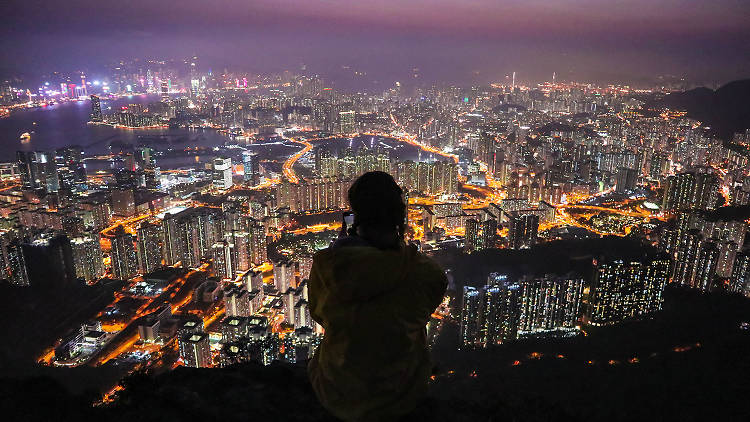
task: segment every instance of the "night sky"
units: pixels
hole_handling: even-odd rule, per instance
[[[310,70],[337,78],[351,77],[342,65],[367,72],[368,83],[375,79],[384,84],[412,77],[412,68],[420,68],[420,78],[426,81],[465,82],[499,81],[514,70],[522,81],[549,80],[553,71],[562,79],[632,82],[648,81],[661,74],[683,75],[696,82],[719,83],[750,76],[750,2],[746,0],[640,0],[620,1],[598,0],[384,0],[351,1],[339,0],[189,0],[171,1],[143,0],[70,0],[64,1],[4,0],[0,6],[0,73],[25,74],[58,70],[94,69],[116,59],[137,57],[176,58],[197,54],[205,67],[239,66],[255,73],[297,68],[304,62]]]

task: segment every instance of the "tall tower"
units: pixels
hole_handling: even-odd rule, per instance
[[[153,271],[161,266],[162,258],[160,243],[162,236],[162,226],[158,224],[152,224],[148,222],[144,222],[137,228],[137,245],[136,249],[137,255],[138,268],[141,273],[148,273]]]
[[[235,263],[233,257],[234,245],[226,240],[222,240],[212,244],[212,249],[213,265],[216,275],[220,279],[230,279],[234,278],[235,272]]]
[[[208,367],[212,366],[208,334],[201,332],[188,333],[179,339],[178,343],[180,356],[185,366],[198,368],[203,367]]]
[[[95,233],[71,239],[71,245],[75,274],[76,278],[88,282],[94,281],[103,276],[104,272],[103,261],[103,257],[100,245],[98,234]]]
[[[126,232],[122,226],[118,226],[111,241],[112,248],[111,253],[111,262],[113,275],[116,279],[127,280],[131,278],[137,274],[136,252],[132,235]]]
[[[510,249],[520,249],[529,248],[536,243],[537,239],[539,223],[539,216],[534,214],[522,214],[512,213],[510,217],[509,229],[508,236]]]
[[[88,96],[86,79],[85,74],[82,73],[81,76],[81,80],[82,87],[81,89],[83,97]]]
[[[242,155],[244,171],[244,181],[249,183],[253,185],[257,185],[260,181],[259,158],[258,154],[248,151],[244,151]]]
[[[224,190],[231,188],[233,183],[232,180],[232,163],[231,158],[215,158],[213,164],[213,183],[216,188]]]
[[[8,243],[5,247],[8,261],[7,276],[13,286],[28,286],[31,284],[27,268],[26,261],[21,243],[17,239]]]
[[[161,83],[161,93],[160,91],[161,97],[161,101],[164,102],[168,102],[170,98],[169,95],[169,84],[168,80],[162,80]]]
[[[92,111],[91,114],[91,122],[101,122],[103,119],[101,108],[100,99],[97,95],[90,95]]]
[[[464,286],[462,300],[462,309],[460,329],[462,346],[474,346],[478,345],[479,337],[479,318],[481,310],[481,292],[474,287]]]

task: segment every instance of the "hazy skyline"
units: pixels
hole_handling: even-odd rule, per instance
[[[547,80],[554,71],[562,79],[632,82],[647,81],[664,74],[683,75],[694,81],[712,83],[747,77],[750,73],[750,56],[745,52],[750,33],[750,7],[745,1],[732,0],[706,2],[689,0],[604,2],[595,0],[467,1],[423,0],[403,1],[385,0],[364,2],[279,0],[239,1],[160,1],[98,2],[90,0],[75,0],[64,2],[11,0],[0,6],[5,23],[0,30],[0,72],[18,74],[92,68],[123,58],[200,56],[206,65],[240,67],[256,73],[298,68],[304,62],[310,70],[338,79],[347,79],[340,66],[348,65],[368,73],[363,83],[379,80],[382,85],[409,78],[416,66],[424,81],[496,81],[516,70],[521,80]]]

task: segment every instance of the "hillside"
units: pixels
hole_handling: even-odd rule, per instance
[[[729,140],[735,132],[742,132],[750,127],[750,79],[731,82],[714,91],[705,87],[668,95],[662,99],[648,103],[645,108],[664,107],[686,111],[689,117],[695,118],[711,128],[712,132],[723,139]]]
[[[458,421],[553,421],[583,420],[600,421],[670,420],[693,421],[716,420],[749,420],[750,412],[745,400],[750,394],[750,354],[750,331],[741,324],[750,321],[750,303],[743,297],[721,294],[705,295],[671,288],[666,296],[665,310],[652,320],[588,330],[588,335],[575,338],[528,341],[486,350],[457,351],[457,326],[447,324],[432,352],[439,372],[429,397],[409,420]],[[88,396],[70,394],[57,382],[47,378],[0,379],[0,406],[19,412],[14,416],[28,420],[71,419],[85,417],[116,421],[137,420],[181,421],[195,420],[247,421],[252,420],[333,421],[316,401],[307,380],[304,365],[276,363],[268,367],[244,364],[218,369],[196,369],[182,368],[156,376],[142,374],[127,378],[121,400],[109,407],[92,408],[87,405]],[[46,406],[37,406],[38,397],[44,396]]]

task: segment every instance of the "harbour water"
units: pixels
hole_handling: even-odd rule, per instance
[[[212,130],[193,130],[181,128],[159,129],[120,129],[105,125],[88,125],[91,109],[90,101],[69,102],[15,112],[5,118],[0,119],[0,161],[13,161],[17,150],[32,151],[50,151],[70,145],[80,145],[88,156],[109,153],[109,145],[128,144],[134,145],[143,140],[154,143],[155,148],[160,149],[159,145],[171,144],[176,147],[191,146],[201,146],[210,147],[223,145],[228,138],[222,134]],[[111,100],[102,100],[102,111],[107,114],[129,104],[142,104],[159,100],[156,96],[140,95]],[[21,138],[24,133],[29,133],[29,139],[23,142]]]
[[[77,145],[82,147],[87,157],[109,154],[111,145],[117,150],[119,145],[147,145],[161,151],[172,149],[176,153],[158,158],[158,165],[163,169],[191,166],[210,162],[214,156],[213,151],[204,151],[200,154],[180,152],[186,148],[223,146],[230,138],[212,129],[201,130],[181,128],[147,129],[124,129],[105,125],[88,123],[91,110],[90,100],[74,102],[69,102],[15,112],[5,118],[0,119],[0,162],[15,161],[17,150],[30,151],[52,151],[66,146]],[[388,138],[362,135],[353,139],[337,138],[315,142],[316,146],[325,146],[334,154],[340,153],[343,148],[352,147],[356,150],[363,148],[378,148],[388,152],[392,159],[403,160],[432,160],[441,158],[411,145]],[[276,139],[249,145],[244,147],[260,154],[262,160],[271,160],[263,164],[270,170],[280,172],[282,161],[301,148],[296,144]],[[144,104],[158,100],[157,96],[140,95],[102,101],[102,112],[111,113],[130,104]],[[87,160],[87,167],[93,170],[106,169],[112,164],[107,160]],[[221,154],[240,162],[240,149],[222,149]],[[308,154],[300,161],[308,167],[312,166],[313,154]],[[27,139],[22,139],[22,135],[29,133]]]

